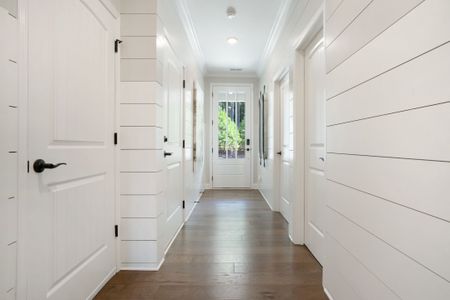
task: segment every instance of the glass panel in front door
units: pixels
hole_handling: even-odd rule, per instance
[[[235,100],[236,98],[236,93],[229,93],[229,100],[225,101],[218,101],[218,108],[217,119],[218,129],[217,137],[218,139],[218,159],[245,159],[246,153],[245,144],[246,146],[246,131],[245,116],[246,110],[245,102]]]

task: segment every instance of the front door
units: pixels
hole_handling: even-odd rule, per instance
[[[42,0],[28,2],[28,65],[29,69],[28,100],[28,157],[30,161],[30,169],[27,180],[27,195],[23,200],[23,233],[21,243],[24,253],[27,287],[27,299],[86,299],[92,296],[116,270],[114,226],[115,222],[114,146],[113,135],[115,96],[115,63],[114,40],[118,32],[118,21],[100,0]],[[47,168],[40,159],[50,164],[66,163],[54,169]]]
[[[250,130],[250,113],[249,108],[251,101],[251,87],[215,86],[213,89],[213,147],[212,151],[213,161],[213,167],[212,182],[214,188],[250,188],[251,149]]]
[[[325,119],[325,51],[321,32],[308,47],[305,53],[305,60],[306,70],[305,74],[306,98],[306,174],[305,193],[306,225],[305,230],[306,244],[318,261],[323,265],[324,249],[324,232],[325,196],[325,177],[324,173],[325,155],[325,138],[326,134]]]

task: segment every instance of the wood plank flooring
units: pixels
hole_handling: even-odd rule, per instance
[[[154,299],[161,300],[178,299],[182,300],[237,299],[247,300],[260,299],[296,299],[303,300],[327,299],[322,289],[322,268],[305,247],[292,245],[288,237],[288,227],[281,214],[272,212],[257,191],[235,190],[215,190],[205,192],[190,219],[177,237],[167,255],[164,263],[158,272],[121,271],[112,278],[95,298],[99,300],[108,299]]]

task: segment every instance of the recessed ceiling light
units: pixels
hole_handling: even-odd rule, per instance
[[[227,42],[231,45],[233,45],[237,43],[238,41],[239,40],[235,37],[229,37],[228,39],[227,37]]]
[[[236,15],[236,10],[235,8],[230,6],[230,7],[227,8],[227,16],[229,19],[233,19]]]

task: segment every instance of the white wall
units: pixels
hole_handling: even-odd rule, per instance
[[[204,139],[205,135],[204,130],[203,106],[205,85],[204,84],[203,71],[199,65],[185,30],[185,26],[182,21],[181,13],[177,4],[178,0],[159,0],[157,9],[159,17],[164,27],[164,33],[178,59],[181,60],[185,68],[185,77],[186,81],[185,96],[185,118],[185,122],[184,135],[186,143],[185,156],[185,189],[184,193],[186,202],[185,217],[189,216],[193,208],[193,203],[200,198],[202,189],[202,178],[204,167]],[[193,129],[192,127],[193,107],[189,105],[192,101],[193,91],[195,85],[197,92],[197,157],[194,168],[192,168],[193,163],[192,140]]]
[[[0,1],[0,40],[2,44],[0,52],[0,166],[0,219],[0,299],[15,299],[16,289],[17,254],[18,236],[18,201],[17,197],[18,171],[17,166],[18,162],[17,158],[18,154],[18,22],[16,16],[16,1]]]
[[[448,132],[450,127],[449,81],[450,75],[450,2],[446,0],[357,1],[345,0],[328,0],[326,6],[327,82],[327,161],[326,166],[328,201],[324,285],[333,299],[450,299],[450,188],[450,141]]]
[[[277,171],[274,164],[278,162],[275,155],[276,149],[277,134],[275,134],[276,111],[277,107],[274,102],[275,90],[275,82],[280,79],[279,77],[283,71],[290,70],[290,78],[292,83],[293,77],[293,71],[295,55],[300,36],[322,5],[322,1],[311,1],[302,0],[298,1],[292,1],[284,30],[280,36],[272,53],[266,61],[261,75],[260,84],[260,90],[265,84],[267,93],[268,105],[265,107],[268,108],[268,145],[269,151],[266,166],[259,169],[259,173],[261,178],[259,188],[264,197],[270,206],[275,210],[279,210],[279,203],[274,186],[277,184],[275,176]]]
[[[253,166],[251,183],[253,188],[258,185],[258,168],[259,164],[258,155],[258,110],[259,88],[259,80],[256,78],[232,77],[207,77],[205,79],[205,103],[204,107],[205,125],[205,162],[204,175],[203,179],[205,188],[211,188],[212,184],[211,179],[211,160],[212,120],[211,111],[212,95],[211,84],[249,84],[253,85],[253,101],[252,105],[253,111],[252,110],[253,125],[252,123],[253,138],[251,142],[251,146],[253,158]]]
[[[121,244],[120,248],[122,268],[131,269],[157,269],[162,261],[170,241],[174,238],[178,228],[167,228],[165,208],[168,200],[164,195],[164,188],[163,130],[162,105],[167,83],[163,71],[168,56],[166,51],[172,51],[185,68],[186,88],[186,96],[190,99],[194,82],[201,92],[203,85],[203,76],[196,63],[177,11],[176,1],[122,0],[121,5],[121,32],[123,43],[121,47],[121,60],[120,127],[119,142],[120,146],[121,226],[120,234]],[[194,171],[190,174],[185,170],[185,174],[191,175],[185,194],[188,210],[192,210],[194,202],[200,195],[203,160],[198,160]],[[192,160],[192,151],[186,151],[186,167]],[[192,128],[188,126],[185,131],[188,139],[192,139]],[[185,105],[188,109],[186,116],[192,115],[192,105]],[[200,151],[199,157],[204,157]],[[190,213],[186,211],[185,216]],[[183,199],[179,199],[180,204]]]

